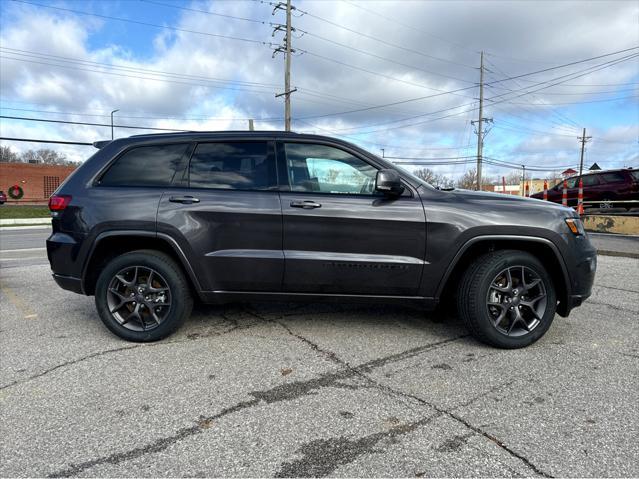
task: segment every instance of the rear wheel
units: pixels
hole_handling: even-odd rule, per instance
[[[552,323],[556,309],[556,294],[551,277],[537,258],[526,252],[515,250],[504,250],[483,255],[472,264],[463,277],[458,298],[458,311],[463,321],[474,336],[481,341],[494,346],[504,348],[518,348],[528,346],[543,336]]]
[[[124,254],[113,259],[103,270],[98,277],[95,294],[96,307],[102,321],[113,333],[129,341],[147,342],[162,339],[176,330],[190,314],[193,302],[189,286],[180,267],[168,256],[160,252],[149,250],[140,250]]]
[[[612,193],[607,192],[609,193],[604,193],[603,198],[604,199],[600,200],[599,207],[601,209],[610,209],[614,207],[614,205],[613,201],[615,201],[616,195]]]

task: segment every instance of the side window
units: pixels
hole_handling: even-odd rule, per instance
[[[578,178],[576,177],[572,177],[574,178],[569,178],[567,181],[567,187],[569,188],[573,188],[577,187],[577,182]]]
[[[602,178],[605,183],[617,182],[621,182],[625,180],[623,173],[619,172],[614,172],[610,173],[605,173],[601,174]]]
[[[275,162],[273,157],[268,154],[268,143],[264,141],[246,142],[225,142],[203,143],[198,144],[191,159],[189,173],[189,183],[191,188],[229,189],[242,190],[260,190],[272,188],[277,185]]]
[[[592,175],[586,175],[582,177],[583,181],[583,185],[584,187],[589,186],[594,186],[599,184],[599,182],[597,176],[598,175],[594,175],[590,174]]]
[[[164,145],[137,147],[127,151],[114,162],[98,182],[103,186],[168,186],[172,183],[174,175],[178,171],[189,144],[174,144],[172,145]]]
[[[370,195],[374,193],[377,169],[366,162],[342,150],[330,146],[302,143],[288,143],[284,144],[288,177],[292,191],[328,193],[329,194],[359,194]]]

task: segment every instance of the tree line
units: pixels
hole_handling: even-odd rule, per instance
[[[15,152],[9,147],[4,145],[0,145],[0,162],[15,163],[37,163],[51,165],[77,166],[76,162],[67,159],[65,155],[56,151],[47,148],[34,150],[30,149],[19,153]]]
[[[433,186],[441,188],[449,188],[455,186],[461,189],[475,189],[477,184],[477,172],[475,168],[468,170],[456,181],[445,175],[436,173],[432,170],[428,168],[421,168],[412,172],[417,176]],[[521,172],[512,172],[504,177],[506,185],[519,185],[522,178]],[[489,186],[502,185],[502,177],[498,176],[494,178],[485,178],[482,182],[484,186]],[[552,172],[546,178],[548,181],[549,187],[559,182],[562,178],[560,174],[556,172]],[[532,179],[526,174],[526,180]]]

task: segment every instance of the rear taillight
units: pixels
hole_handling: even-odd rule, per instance
[[[48,208],[49,206],[50,211],[60,211],[64,210],[72,199],[72,195],[52,195],[49,199]]]

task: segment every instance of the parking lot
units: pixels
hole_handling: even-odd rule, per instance
[[[502,351],[475,342],[452,315],[377,305],[339,305],[241,304],[218,307],[198,306],[187,325],[166,341],[145,345],[124,342],[107,332],[95,313],[93,299],[60,290],[51,278],[44,250],[26,248],[23,241],[2,252],[0,350],[2,367],[0,381],[0,476],[545,476],[639,476],[639,259],[601,256],[593,297],[567,319],[558,317],[546,337],[525,350]]]

